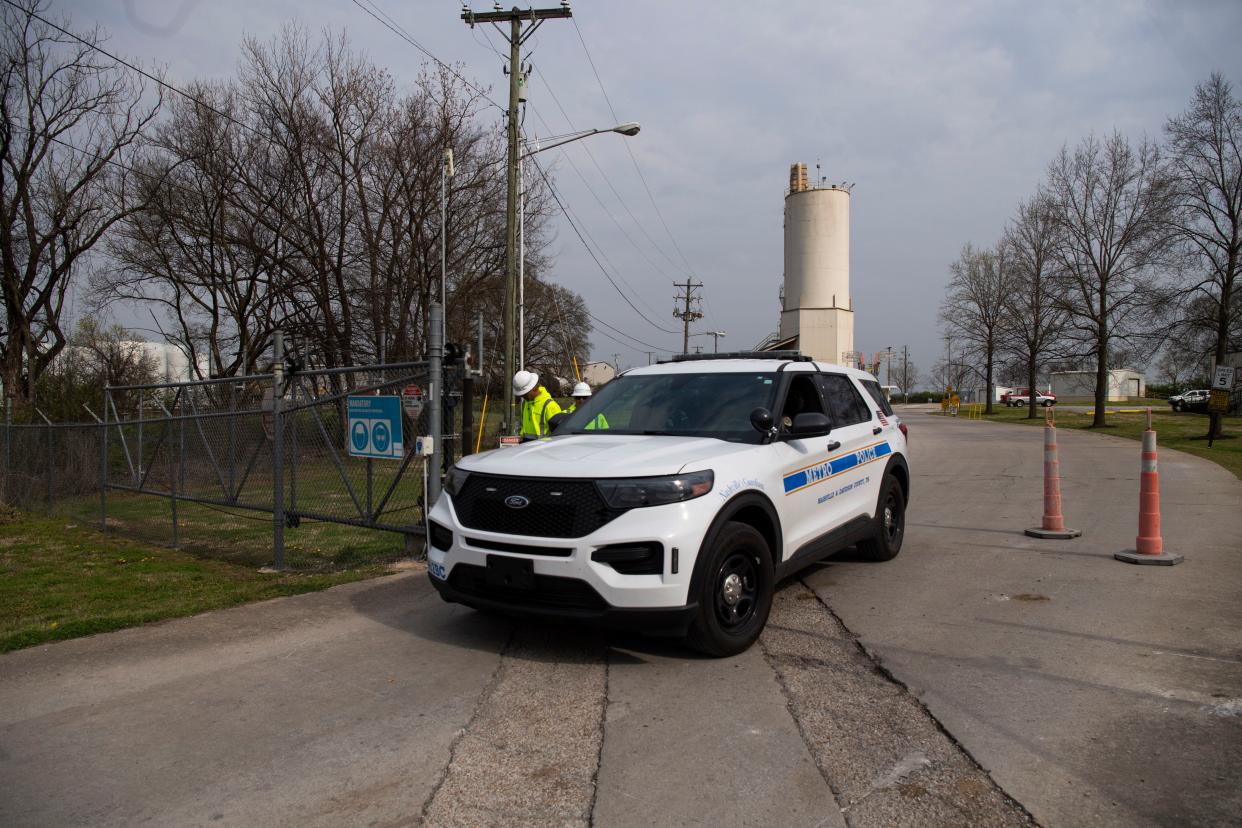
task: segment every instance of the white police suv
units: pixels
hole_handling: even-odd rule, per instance
[[[743,651],[757,639],[768,617],[776,582],[800,568],[854,543],[867,559],[891,560],[901,549],[910,484],[905,426],[895,417],[876,380],[865,372],[812,361],[792,351],[746,354],[697,355],[627,371],[558,423],[552,437],[463,458],[451,471],[430,516],[428,563],[431,581],[444,599],[483,609],[580,619],[683,636],[707,654],[728,655]]]

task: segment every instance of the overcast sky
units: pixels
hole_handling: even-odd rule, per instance
[[[674,2],[581,0],[572,4],[575,19],[619,121],[640,121],[643,129],[634,139],[604,134],[543,154],[569,207],[602,251],[601,261],[639,296],[633,301],[658,327],[674,330],[672,281],[690,274],[704,283],[706,317],[692,329],[726,331],[721,350],[748,348],[778,327],[783,198],[791,162],[819,163],[828,182],[853,182],[851,275],[857,349],[867,352],[910,345],[913,362],[926,370],[944,349],[935,322],[949,264],[967,240],[982,246],[995,241],[1018,201],[1032,194],[1054,152],[1093,131],[1158,136],[1167,117],[1185,109],[1195,84],[1217,70],[1242,88],[1242,2],[821,2]],[[407,84],[427,58],[347,0],[52,0],[52,9],[69,15],[80,29],[97,22],[112,33],[112,47],[149,65],[164,65],[171,82],[233,74],[244,34],[273,38],[286,21],[348,32],[354,45]],[[553,133],[615,124],[573,22],[552,19],[533,38],[528,132]],[[645,365],[645,350],[680,351],[680,335],[659,330],[622,302],[567,223],[557,220],[551,278],[583,295],[593,313],[630,337],[599,328],[593,335],[594,357]],[[496,31],[464,25],[458,0],[358,0],[377,4],[438,58],[465,66],[464,74],[503,101],[507,93]],[[626,140],[655,200],[650,197],[622,143]],[[691,340],[710,348],[711,336]]]

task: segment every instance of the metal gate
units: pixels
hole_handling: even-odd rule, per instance
[[[412,535],[423,535],[425,459],[415,452],[415,437],[427,433],[428,366],[425,361],[377,366],[305,371],[284,375],[262,374],[192,382],[108,387],[99,449],[101,523],[106,526],[109,492],[128,492],[167,498],[171,505],[173,544],[178,543],[178,502],[271,513],[275,567],[284,567],[284,532],[307,518]],[[352,456],[347,448],[348,398],[362,396],[396,397],[399,401],[403,448],[396,457],[381,460]]]

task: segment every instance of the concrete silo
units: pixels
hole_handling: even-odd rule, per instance
[[[784,236],[784,281],[778,346],[793,347],[819,360],[837,363],[845,361],[844,355],[854,350],[854,325],[850,286],[849,235],[850,190],[844,185],[807,184],[806,164],[798,163],[791,166],[789,194],[785,198]]]

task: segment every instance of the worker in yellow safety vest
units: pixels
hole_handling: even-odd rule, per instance
[[[515,396],[523,398],[521,422],[521,436],[525,441],[547,436],[549,432],[548,423],[551,418],[563,410],[544,387],[539,384],[539,378],[536,373],[520,369],[513,377],[513,389]]]
[[[584,382],[579,382],[575,386],[572,392],[573,401],[568,412],[573,413],[579,404],[585,404],[590,398],[592,394],[592,390],[588,384]],[[597,415],[582,428],[586,430],[606,429],[610,427],[602,411],[601,413]]]

